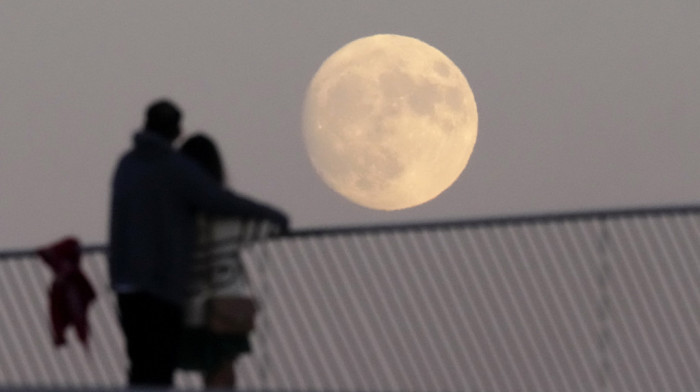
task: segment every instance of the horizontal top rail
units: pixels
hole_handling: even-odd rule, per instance
[[[551,222],[575,220],[596,220],[625,218],[633,216],[644,216],[664,214],[700,213],[700,204],[687,204],[685,205],[677,205],[642,207],[555,212],[536,214],[525,214],[465,219],[433,221],[370,225],[327,227],[320,227],[295,230],[289,233],[284,237],[306,237],[324,235],[338,235],[358,233],[369,233],[385,231],[406,231],[439,229],[449,227],[464,227],[487,226],[542,222]],[[15,258],[30,257],[36,255],[37,248],[25,248],[21,249],[0,250],[0,262]],[[89,244],[83,246],[82,250],[85,254],[107,252],[108,244]]]
[[[641,207],[610,209],[590,210],[513,215],[453,220],[415,222],[366,226],[357,226],[335,227],[302,229],[292,232],[289,236],[296,237],[313,236],[333,234],[344,234],[385,231],[403,231],[439,229],[450,227],[463,227],[486,226],[505,225],[525,223],[568,221],[575,220],[594,220],[628,218],[634,216],[644,216],[666,214],[700,213],[700,204],[687,205]]]
[[[33,257],[37,256],[38,247],[35,248],[29,248],[10,250],[0,250],[0,262],[4,261],[8,261],[12,259],[22,258]],[[108,247],[104,244],[90,244],[81,246],[81,250],[83,254],[102,253],[106,252]]]

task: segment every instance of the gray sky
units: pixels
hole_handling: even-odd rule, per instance
[[[154,97],[169,96],[185,109],[185,130],[204,129],[219,141],[234,188],[280,206],[290,214],[294,228],[422,221],[597,208],[694,203],[700,194],[700,131],[700,2],[690,0],[490,1],[247,1],[47,1],[3,0],[0,4],[0,249],[37,246],[71,233],[90,243],[105,242],[110,177],[117,157],[130,145],[132,133],[141,124],[143,109]],[[380,33],[402,34],[418,38],[438,48],[457,64],[470,82],[479,110],[479,135],[470,163],[456,183],[435,200],[413,209],[391,212],[373,211],[353,204],[329,189],[316,174],[307,158],[300,128],[304,89],[324,59],[344,44],[361,37]]]

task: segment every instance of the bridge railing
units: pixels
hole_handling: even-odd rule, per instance
[[[239,371],[242,390],[369,391],[680,391],[700,390],[700,222],[700,206],[693,206],[506,218],[423,224],[304,231],[249,247],[243,256],[263,309],[253,340],[253,352],[241,361]],[[46,291],[52,276],[31,251],[5,252],[0,257],[0,386],[55,387],[123,387],[125,360],[121,335],[116,323],[114,298],[108,287],[103,247],[88,248],[82,267],[98,290],[98,303],[89,313],[93,334],[88,352],[73,339],[66,348],[54,349],[50,340]],[[201,379],[194,373],[179,373],[179,388],[201,388]]]

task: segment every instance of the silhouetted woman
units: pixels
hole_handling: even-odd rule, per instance
[[[211,293],[211,265],[202,265],[195,261],[191,291],[192,295],[186,312],[185,329],[183,337],[179,368],[202,371],[207,388],[235,388],[236,380],[234,362],[242,354],[251,351],[248,335],[215,334],[206,328],[204,303]],[[189,138],[180,149],[181,153],[193,160],[197,163],[223,186],[225,181],[225,177],[221,157],[215,144],[210,138],[200,133]],[[212,230],[214,219],[203,214],[198,217],[198,242],[202,244],[202,236],[206,236],[208,231]],[[243,274],[242,265],[235,273],[239,275]],[[235,276],[239,280],[245,280],[245,276]],[[240,259],[233,262],[240,263]]]

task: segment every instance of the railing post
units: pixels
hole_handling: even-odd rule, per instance
[[[598,293],[598,300],[596,312],[598,324],[597,336],[597,340],[600,359],[598,371],[598,384],[600,391],[608,391],[610,387],[609,382],[611,364],[610,351],[611,327],[611,305],[610,282],[612,269],[611,260],[612,256],[611,247],[612,242],[609,224],[609,217],[605,214],[600,221],[600,235],[598,239],[597,247],[599,254],[596,267],[596,274]]]

